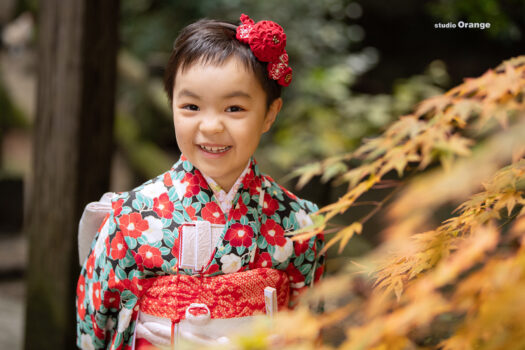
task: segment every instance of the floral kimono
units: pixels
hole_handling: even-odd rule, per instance
[[[81,272],[77,287],[77,345],[84,349],[133,349],[137,321],[142,299],[155,280],[162,277],[216,276],[216,280],[233,273],[246,273],[259,268],[284,273],[287,278],[287,290],[291,306],[302,289],[307,288],[322,276],[325,258],[318,255],[324,243],[322,234],[305,241],[293,241],[287,233],[313,224],[309,214],[317,210],[315,204],[299,198],[280,186],[270,177],[260,173],[253,157],[231,192],[230,209],[222,204],[228,200],[223,192],[217,191],[216,184],[204,175],[183,156],[169,171],[128,192],[121,193],[112,200],[112,210],[105,218],[97,233]],[[217,232],[207,242],[210,255],[201,261],[181,253],[183,244],[194,244],[186,251],[201,250],[200,241],[185,241],[182,237],[192,230],[191,225],[208,228],[208,232]]]

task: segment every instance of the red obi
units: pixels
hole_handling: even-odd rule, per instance
[[[143,295],[139,303],[140,312],[147,315],[163,318],[167,321],[171,320],[171,340],[176,342],[178,333],[173,329],[189,329],[188,325],[192,327],[206,327],[212,324],[216,327],[220,319],[232,319],[273,312],[267,309],[279,310],[286,309],[289,301],[289,282],[287,274],[283,271],[267,268],[259,268],[247,271],[209,277],[200,277],[177,274],[155,278],[151,285]],[[150,343],[139,337],[136,344],[136,349],[146,348]],[[268,286],[275,289],[274,299],[268,300],[268,294],[265,299],[265,290]],[[208,325],[206,319],[212,321]]]
[[[158,277],[144,294],[140,302],[140,311],[152,315],[171,319],[175,323],[184,318],[187,308],[192,304],[198,303],[207,305],[212,319],[251,316],[256,314],[265,313],[265,305],[264,288],[269,287],[276,288],[278,310],[286,308],[289,300],[289,284],[287,274],[283,271],[267,268],[259,268],[247,271],[209,277],[198,277],[178,274]]]

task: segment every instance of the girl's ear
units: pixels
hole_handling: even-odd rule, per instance
[[[282,98],[278,98],[273,101],[269,107],[265,117],[263,128],[263,133],[267,132],[271,127],[275,121],[277,116],[277,115],[281,109],[283,103]]]

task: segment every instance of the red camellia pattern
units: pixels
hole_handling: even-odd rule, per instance
[[[138,270],[142,272],[144,271],[143,260],[142,256],[134,251],[132,251],[132,254],[134,258],[137,265]]]
[[[308,215],[318,209],[312,203],[299,199],[279,186],[271,177],[260,173],[255,161],[251,160],[250,169],[243,179],[236,199],[226,218],[219,205],[213,199],[213,193],[198,170],[182,156],[180,161],[165,174],[132,191],[122,194],[113,202],[111,211],[104,220],[110,220],[110,225],[100,225],[98,238],[102,240],[85,261],[77,286],[77,347],[130,349],[133,344],[133,328],[137,310],[142,304],[137,304],[156,280],[170,277],[161,275],[188,276],[188,271],[178,268],[180,241],[181,221],[206,220],[212,223],[226,224],[228,228],[216,244],[227,250],[214,249],[202,274],[204,278],[227,274],[235,268],[237,272],[258,269],[264,270],[279,268],[290,280],[290,287],[291,307],[296,296],[322,274],[324,259],[316,254],[324,247],[321,234],[304,242],[292,241],[285,237],[285,229],[299,229],[299,221],[293,219],[299,213]],[[165,186],[166,191],[151,201],[137,195],[149,184]],[[146,234],[151,228],[148,220],[142,219],[150,215],[161,218],[171,215],[178,220],[162,220],[162,240],[158,231]],[[128,310],[133,310],[129,324],[119,316],[125,303]],[[234,295],[233,299],[236,304],[240,299],[234,296],[238,289],[227,289],[227,295]],[[184,187],[174,183],[175,179],[184,179]],[[282,259],[285,252],[289,258],[284,266]],[[254,248],[252,256],[246,248]],[[174,194],[168,205],[169,193]],[[201,290],[195,290],[195,295],[201,295]],[[172,286],[176,292],[180,286]],[[182,189],[186,190],[184,194],[178,192]],[[118,333],[119,327],[125,330]]]
[[[276,211],[279,208],[279,204],[277,200],[273,198],[270,194],[266,193],[265,193],[264,197],[263,206],[262,210],[264,214],[268,216],[272,216]]]
[[[127,246],[122,235],[123,234],[116,234],[114,238],[112,239],[111,244],[111,257],[114,259],[121,259],[125,257],[126,256]]]
[[[120,306],[120,293],[117,291],[113,292],[109,290],[104,291],[103,305],[108,309],[115,308],[119,308]]]
[[[143,245],[139,248],[138,252],[139,254],[142,258],[144,267],[149,268],[158,267],[162,266],[162,265],[164,261],[161,255],[161,253],[159,249],[148,245]]]
[[[286,240],[284,236],[284,232],[283,228],[279,225],[272,219],[268,219],[261,227],[261,232],[264,237],[269,245],[285,246]]]
[[[172,187],[173,185],[172,179],[169,173],[167,172],[166,172],[163,177],[163,182],[166,187]]]
[[[253,181],[250,182],[249,187],[249,192],[252,197],[255,194],[259,194],[261,190],[262,182],[260,177],[256,177]],[[247,187],[245,184],[245,188]]]
[[[213,224],[225,224],[225,220],[224,215],[218,204],[215,202],[209,202],[205,204],[205,205],[202,209],[201,214],[204,220],[208,221]]]
[[[154,198],[154,203],[153,210],[157,213],[159,217],[171,219],[173,217],[172,215],[174,207],[174,205],[172,201],[171,202],[167,193],[162,193],[158,198]]]
[[[224,239],[230,243],[232,247],[237,247],[241,246],[250,247],[252,243],[252,239],[254,235],[253,231],[251,227],[247,225],[243,225],[239,223],[233,223],[228,230],[225,235]]]
[[[92,294],[93,304],[97,310],[98,308],[99,310],[101,303],[101,286],[100,282],[97,282],[92,285]]]
[[[200,193],[202,189],[204,189],[208,188],[207,182],[204,178],[200,173],[201,172],[194,174],[189,172],[187,173],[186,173],[182,181],[184,184],[184,182],[189,184],[186,190],[185,197],[190,197],[195,196]]]
[[[186,211],[189,216],[191,220],[196,220],[196,209],[192,206],[188,206],[186,209]]]
[[[268,252],[264,252],[258,256],[256,261],[255,262],[255,267],[258,268],[267,268],[272,266],[272,260],[271,256]]]
[[[309,248],[309,241],[307,240],[299,240],[294,243],[294,248],[296,256],[298,256],[306,252]]]
[[[93,254],[91,254],[88,258],[86,262],[87,277],[90,279],[94,278],[93,277],[94,265],[95,259],[95,255]]]
[[[104,339],[105,337],[105,330],[99,327],[97,323],[94,315],[92,314],[90,317],[93,325],[93,329],[95,336],[99,339]]]
[[[236,220],[240,220],[242,216],[246,215],[248,210],[247,206],[246,206],[242,200],[239,200],[234,208],[233,206],[232,209],[230,211],[230,218]]]
[[[114,211],[114,216],[119,216],[122,210],[122,205],[124,201],[123,199],[119,199],[111,204]]]
[[[125,236],[129,236],[135,238],[141,237],[143,231],[148,230],[149,226],[148,222],[142,218],[141,213],[133,212],[128,215],[127,214],[120,216],[120,227],[122,232]]]
[[[303,274],[292,264],[289,264],[286,270],[290,283],[294,284],[295,283],[299,283],[304,282],[305,278]]]
[[[77,286],[77,311],[79,315],[82,320],[86,317],[85,316],[86,311],[84,306],[85,292],[85,280],[84,276],[81,275],[78,281]]]

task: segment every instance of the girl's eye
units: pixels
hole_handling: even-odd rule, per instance
[[[184,109],[192,111],[198,111],[199,109],[200,108],[196,105],[192,104],[189,104],[182,106],[182,109]]]
[[[226,109],[227,112],[240,112],[245,110],[242,107],[238,106],[231,106]]]

